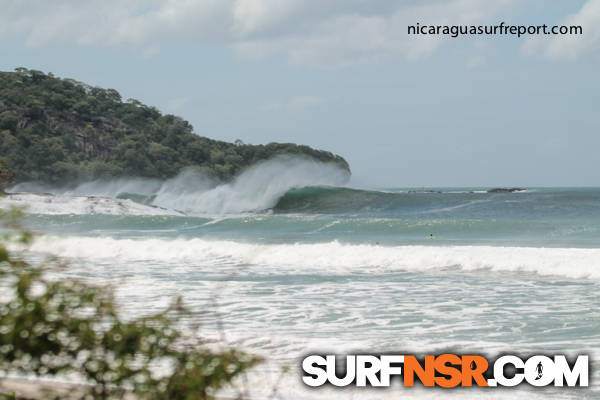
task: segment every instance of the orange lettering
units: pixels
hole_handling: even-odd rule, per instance
[[[462,355],[462,386],[472,386],[473,379],[477,385],[487,387],[488,385],[486,380],[483,375],[488,368],[488,361],[484,357],[476,355]]]
[[[439,376],[435,377],[436,384],[445,388],[452,388],[461,384],[461,372],[459,368],[451,366],[452,365],[461,366],[461,360],[459,356],[452,354],[442,354],[435,359],[435,367],[436,371],[450,377],[443,377]]]
[[[414,355],[407,355],[404,359],[404,386],[408,387],[410,386],[414,386],[414,378],[415,373],[424,386],[434,386],[435,369],[434,368],[434,356],[430,355],[425,356],[425,367],[423,368]]]

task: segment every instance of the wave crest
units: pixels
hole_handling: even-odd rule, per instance
[[[211,187],[209,182],[198,178],[193,180],[193,172],[187,172],[175,178],[164,183],[154,199],[152,204],[183,211],[190,214],[231,214],[262,211],[273,208],[281,197],[292,188],[298,188],[316,185],[341,185],[346,183],[349,177],[348,172],[335,165],[314,161],[310,159],[295,157],[279,156],[265,162],[258,164],[247,169],[232,182]]]
[[[573,278],[587,278],[600,279],[600,249],[511,247],[477,246],[393,246],[343,244],[337,241],[313,244],[253,244],[228,241],[216,241],[200,239],[127,239],[76,237],[40,237],[34,243],[31,250],[66,257],[90,259],[105,259],[112,262],[136,261],[184,264],[198,267],[203,265],[218,266],[245,265],[260,269],[255,273],[305,273],[316,272],[328,275],[355,273],[375,273],[379,272],[432,270],[453,267],[468,271],[485,269],[498,272],[511,271],[529,272],[544,275],[555,275]]]
[[[321,162],[307,157],[280,155],[247,168],[230,183],[218,183],[203,171],[196,169],[187,169],[174,178],[164,181],[154,179],[132,178],[123,178],[107,181],[101,180],[83,183],[71,188],[59,188],[31,183],[24,183],[12,187],[11,192],[43,192],[62,196],[72,196],[74,204],[80,201],[75,198],[85,196],[97,196],[117,198],[160,207],[192,215],[211,215],[236,214],[265,211],[273,208],[284,194],[291,189],[318,185],[343,185],[349,180],[349,172],[334,164]],[[103,211],[109,214],[128,214],[127,208],[115,206],[113,209]],[[46,213],[42,207],[35,207],[35,213]],[[57,213],[54,206],[49,213]],[[65,207],[64,212],[69,214],[69,207]],[[65,197],[60,202],[66,203]]]

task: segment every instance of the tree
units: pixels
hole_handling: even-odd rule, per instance
[[[9,161],[17,182],[36,180],[41,183],[70,184],[73,180],[123,177],[172,178],[187,167],[203,167],[222,180],[230,180],[248,166],[279,154],[301,154],[326,162],[332,162],[349,171],[348,164],[339,156],[293,144],[248,145],[239,140],[233,143],[214,140],[195,134],[191,125],[180,117],[162,114],[155,108],[133,99],[124,101],[116,90],[93,87],[71,79],[62,79],[37,71],[20,68],[15,72],[0,72],[0,155]],[[52,154],[46,154],[48,138],[56,138],[52,147]],[[85,168],[89,164],[95,165],[92,170]],[[83,175],[72,174],[80,170]]]
[[[7,162],[4,160],[0,158],[0,193],[4,193],[5,190],[8,185],[14,181],[14,175],[12,171],[9,167]]]

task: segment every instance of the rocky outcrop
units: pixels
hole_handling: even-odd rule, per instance
[[[510,193],[522,191],[523,191],[527,190],[523,188],[514,187],[512,188],[496,188],[490,189],[486,192],[491,193]]]

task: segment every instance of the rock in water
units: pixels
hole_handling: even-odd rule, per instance
[[[494,189],[490,189],[486,192],[491,193],[510,193],[522,191],[527,190],[523,188],[492,188]]]

